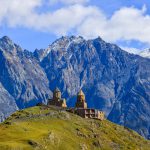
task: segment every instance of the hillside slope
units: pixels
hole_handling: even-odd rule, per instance
[[[30,108],[16,112],[0,125],[0,149],[6,150],[17,149],[30,150],[34,149],[39,150],[51,150],[56,149],[63,150],[86,150],[90,149],[97,150],[95,149],[109,150],[113,149],[118,150],[116,149],[121,149],[125,150],[126,149],[137,150],[139,149],[148,150],[150,146],[150,142],[146,140],[133,131],[128,129],[112,123],[107,120],[103,121],[88,119],[84,119],[80,117],[57,108],[52,107],[40,106],[35,106],[37,107]]]

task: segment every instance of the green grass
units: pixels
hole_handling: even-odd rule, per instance
[[[112,123],[107,120],[102,121],[90,119],[84,119],[76,115],[63,111],[57,109],[53,107],[46,109],[42,106],[40,107],[36,107],[30,108],[17,112],[12,115],[4,122],[0,126],[0,150],[30,150],[34,149],[39,150],[84,150],[100,150],[98,149],[107,150],[121,150],[119,149],[126,150],[149,150],[150,145],[150,141],[146,140],[133,131],[118,125]]]

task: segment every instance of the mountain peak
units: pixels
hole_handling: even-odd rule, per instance
[[[59,38],[50,45],[62,44],[65,43],[63,44],[67,43],[65,44],[72,42],[77,42],[78,43],[84,40],[85,39],[81,36],[61,36],[63,37]]]
[[[99,36],[95,39],[100,40],[104,40]]]
[[[73,35],[69,36],[63,36],[60,38],[58,39],[68,39],[72,40],[79,39],[85,39],[81,36],[76,36]]]
[[[9,42],[13,43],[11,39],[7,36],[3,36],[0,40],[7,43],[11,43]]]
[[[51,44],[50,44],[48,48],[44,50],[35,50],[35,53],[39,53],[35,55],[38,55],[40,61],[42,61],[44,57],[45,57],[49,54],[51,50],[58,51],[60,51],[67,50],[69,46],[73,43],[78,44],[83,42],[84,41],[86,40],[81,36],[63,36],[61,37],[56,40]]]
[[[106,43],[99,35],[97,38],[93,39],[93,41],[98,42],[102,42]]]
[[[8,36],[5,36],[1,38],[0,41],[0,48],[6,51],[10,51],[9,52],[14,50],[15,48],[15,46],[13,42]]]
[[[0,38],[0,48],[5,51],[9,52],[13,52],[22,51],[22,48],[18,45],[13,42],[8,36],[2,36],[4,37]]]

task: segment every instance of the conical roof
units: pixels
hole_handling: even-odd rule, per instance
[[[81,89],[78,93],[78,95],[83,95],[84,96],[85,95]]]
[[[55,88],[54,92],[60,92],[59,88],[57,86],[56,89]]]

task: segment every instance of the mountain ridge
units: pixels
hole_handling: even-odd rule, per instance
[[[44,102],[46,104],[47,98],[51,96],[51,92],[57,86],[62,90],[63,96],[67,98],[67,102],[69,106],[74,106],[77,92],[82,88],[86,94],[88,105],[91,107],[103,110],[111,121],[128,127],[135,130],[148,139],[150,132],[149,114],[150,104],[150,93],[149,95],[150,87],[150,60],[124,51],[116,45],[114,44],[107,43],[99,37],[93,40],[86,40],[81,37],[63,37],[53,42],[46,50],[36,50],[34,53],[23,50],[18,50],[17,53],[11,54],[5,50],[5,55],[0,56],[2,58],[0,65],[1,72],[5,72],[0,75],[0,81],[4,87],[14,98],[19,108],[23,108],[34,105],[39,102]],[[0,43],[0,51],[4,51]],[[7,47],[9,48],[10,44],[8,43]],[[139,120],[142,122],[139,124]],[[133,120],[134,124],[131,124]],[[16,51],[17,47],[15,47]]]

